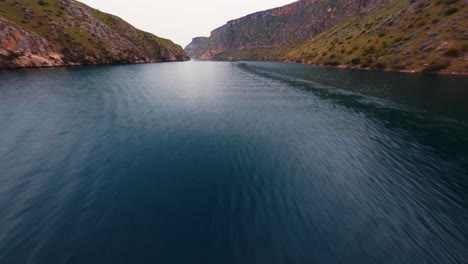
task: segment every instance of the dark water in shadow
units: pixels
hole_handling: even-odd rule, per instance
[[[468,263],[468,78],[340,70],[279,63],[241,63],[189,62],[183,63],[0,71],[0,263],[381,263]]]

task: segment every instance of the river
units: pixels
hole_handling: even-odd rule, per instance
[[[192,62],[177,63],[8,70],[0,71],[0,263],[246,263],[272,264],[279,263],[468,263],[468,87],[468,77],[392,73],[316,67],[294,64],[267,62]]]

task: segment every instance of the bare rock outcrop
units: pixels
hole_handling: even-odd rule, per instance
[[[20,67],[35,67],[46,66],[63,65],[63,56],[56,46],[44,38],[32,32],[28,32],[5,20],[4,18],[0,17],[0,67],[11,67],[15,66]]]

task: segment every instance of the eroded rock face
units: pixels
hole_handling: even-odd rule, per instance
[[[193,38],[191,43],[185,47],[184,51],[190,56],[194,54],[197,50],[201,48],[204,43],[208,40],[208,37],[197,37]]]
[[[0,33],[1,41],[0,51],[1,52],[0,66],[7,67],[25,67],[71,65],[92,64],[130,63],[182,61],[189,59],[181,47],[170,41],[139,30],[118,17],[98,11],[74,0],[46,0],[42,1],[30,0],[19,1],[9,0],[0,1],[0,10],[6,10],[0,13],[0,26],[3,28]]]
[[[349,17],[357,14],[364,13],[382,6],[390,0],[301,0],[294,3],[281,7],[252,14],[245,17],[230,21],[225,25],[212,31],[209,39],[198,49],[190,52],[191,58],[204,59],[214,59],[216,55],[227,51],[252,49],[259,48],[266,49],[297,44],[310,38],[330,28]]]
[[[0,66],[9,67],[35,67],[46,66],[63,65],[63,56],[55,46],[46,39],[34,33],[28,32],[20,28],[0,17]]]

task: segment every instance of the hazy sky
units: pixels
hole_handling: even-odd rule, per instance
[[[211,30],[223,25],[229,20],[241,17],[251,13],[276,7],[295,2],[295,0],[182,0],[85,0],[78,0],[92,7],[118,16],[140,29],[153,33],[161,37],[168,38],[183,46],[187,45],[193,37],[200,36],[209,36]]]

